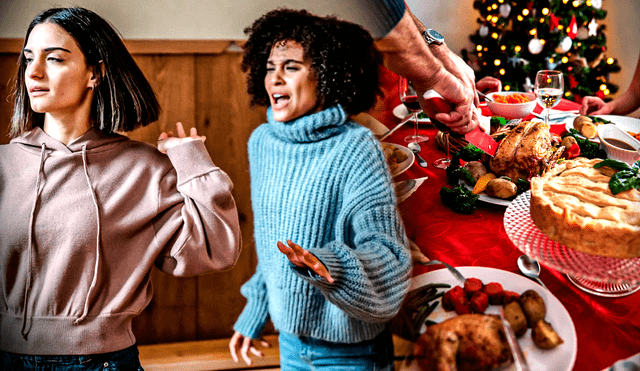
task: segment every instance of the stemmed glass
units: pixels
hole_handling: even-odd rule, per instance
[[[399,97],[404,106],[413,114],[414,128],[414,134],[405,137],[404,141],[409,143],[413,142],[417,143],[427,141],[430,137],[418,134],[418,118],[417,114],[421,109],[418,99],[417,93],[409,81],[405,77],[400,77],[399,82]]]
[[[546,110],[545,123],[548,125],[550,109],[558,104],[563,94],[564,88],[563,73],[555,70],[541,70],[536,73],[535,86],[534,90],[539,104]]]
[[[450,165],[451,161],[450,155],[449,152],[449,135],[448,131],[443,133],[445,147],[446,155],[446,157],[440,158],[434,161],[433,166],[440,169],[445,169]]]

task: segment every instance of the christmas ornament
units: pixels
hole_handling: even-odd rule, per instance
[[[592,19],[588,26],[589,32],[588,30],[588,35],[591,36],[597,36],[597,28],[598,26],[594,17]]]
[[[525,78],[525,82],[523,85],[524,91],[527,92],[532,92],[533,90],[533,85],[530,78],[528,77]]]
[[[511,10],[511,5],[507,3],[500,5],[499,9],[500,15],[504,18],[508,18],[510,14]]]
[[[600,64],[604,57],[604,52],[603,52],[594,60],[589,64],[589,67],[593,69],[594,68],[598,66]]]
[[[602,5],[602,0],[591,0],[591,5],[592,7],[597,9],[601,9]]]
[[[543,49],[543,45],[540,40],[536,37],[535,37],[529,41],[528,45],[528,49],[530,53],[535,55],[539,54],[542,50]]]
[[[568,36],[567,36],[559,43],[555,50],[557,54],[563,54],[567,52],[571,49],[572,43],[572,39]]]
[[[590,31],[585,27],[580,27],[577,34],[577,39],[582,40],[584,40],[588,38],[589,37],[589,33]]]
[[[484,24],[480,26],[479,31],[479,35],[484,38],[485,37],[487,36],[489,32],[489,28],[488,27],[486,24]]]
[[[547,69],[552,70],[554,70],[559,64],[560,63],[554,60],[552,63],[551,59],[552,60],[551,58],[546,58]]]
[[[572,18],[568,26],[567,32],[569,37],[572,39],[575,39],[577,35],[578,30],[577,29],[577,21],[575,15],[572,15]]]
[[[558,29],[560,18],[555,16],[554,14],[550,13],[549,18],[550,32],[554,32],[559,30]]]
[[[569,85],[570,89],[574,89],[578,86],[578,82],[574,75],[570,74],[569,74],[568,78],[569,82]]]

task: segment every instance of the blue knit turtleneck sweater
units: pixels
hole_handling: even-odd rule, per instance
[[[398,212],[390,175],[380,144],[369,130],[348,120],[341,105],[320,112],[287,122],[276,122],[268,109],[268,123],[261,125],[252,133],[248,145],[251,181],[251,197],[254,216],[254,233],[258,262],[256,273],[240,290],[248,301],[234,328],[248,338],[258,338],[269,317],[273,321],[275,328],[282,332],[342,343],[354,343],[374,338],[384,329],[385,323],[397,313],[410,284],[411,263],[408,242]],[[324,263],[335,280],[333,284],[292,265],[278,249],[275,242],[291,240],[314,254]]]

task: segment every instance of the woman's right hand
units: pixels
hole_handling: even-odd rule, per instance
[[[172,148],[188,141],[199,140],[205,141],[207,137],[203,136],[198,136],[196,128],[192,127],[190,130],[190,135],[187,137],[184,129],[182,123],[178,122],[176,125],[177,137],[173,135],[173,132],[169,131],[168,133],[164,132],[160,135],[158,140],[157,147],[160,152],[166,153],[168,149]]]
[[[236,331],[233,335],[230,341],[229,346],[232,358],[236,364],[239,360],[238,355],[238,349],[240,352],[240,354],[247,365],[251,365],[252,361],[249,352],[258,357],[262,357],[265,355],[254,346],[254,340],[250,338],[244,336],[240,333]],[[270,347],[270,343],[261,339],[257,339],[263,347]]]

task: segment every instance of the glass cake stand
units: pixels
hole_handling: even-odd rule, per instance
[[[518,249],[542,263],[567,275],[568,279],[578,288],[593,295],[608,297],[619,297],[629,295],[640,290],[640,258],[621,259],[587,254],[564,246],[550,239],[541,231],[536,226],[530,216],[530,191],[527,191],[512,201],[505,212],[504,223],[507,235]]]

